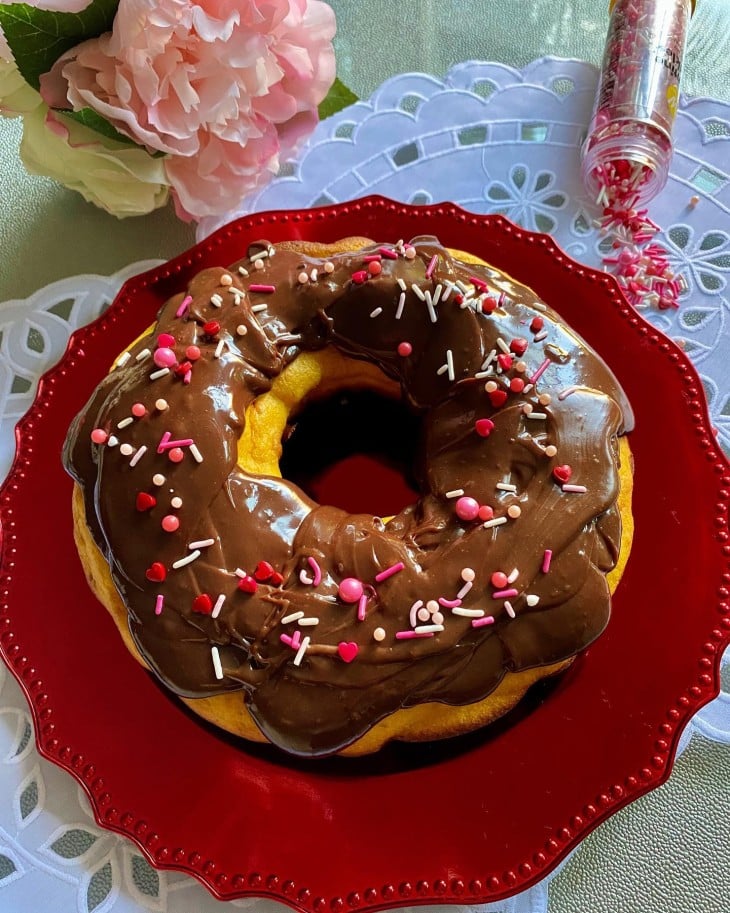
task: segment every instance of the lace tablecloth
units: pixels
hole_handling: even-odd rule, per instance
[[[321,124],[297,162],[241,210],[288,208],[339,201],[376,192],[412,203],[452,200],[476,212],[501,212],[528,228],[550,232],[571,255],[593,266],[599,266],[606,244],[592,225],[597,212],[585,195],[578,176],[578,148],[590,109],[597,74],[591,66],[573,61],[541,59],[521,71],[494,64],[471,62],[454,67],[445,79],[411,73],[389,80],[369,98]],[[0,910],[15,913],[37,910],[132,913],[144,910],[201,913],[221,908],[191,877],[152,869],[130,842],[96,827],[83,794],[68,775],[41,759],[35,749],[28,709],[16,683],[0,663]],[[730,267],[730,105],[704,99],[683,100],[676,123],[677,150],[668,187],[651,207],[651,216],[665,228],[660,238],[686,287],[678,312],[647,310],[644,315],[684,346],[700,371],[722,446],[730,453],[730,337],[724,329],[728,314],[727,278]],[[5,475],[12,459],[14,424],[30,405],[39,376],[59,358],[73,329],[93,319],[112,299],[125,278],[155,264],[137,263],[111,276],[78,276],[56,282],[24,300],[0,303],[0,477]],[[680,752],[694,735],[730,745],[730,695],[723,694],[700,712],[683,736]],[[503,913],[544,913],[548,908],[548,880],[507,902],[478,908]],[[262,913],[271,902],[247,900],[230,903]],[[628,913],[628,908],[613,906],[608,885],[606,913]],[[696,900],[703,913],[725,910]],[[660,909],[675,913],[671,898]],[[688,205],[693,194],[701,197],[698,206]],[[720,871],[721,859],[710,860]]]

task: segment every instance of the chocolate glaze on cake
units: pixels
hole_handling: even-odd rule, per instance
[[[614,376],[598,356],[530,291],[492,268],[462,264],[429,236],[408,243],[379,245],[324,260],[258,243],[231,269],[208,268],[162,307],[154,328],[101,383],[69,432],[64,455],[66,468],[83,488],[88,524],[129,613],[130,630],[145,661],[173,691],[190,698],[239,689],[255,721],[269,740],[298,755],[327,755],[356,740],[390,712],[422,702],[469,703],[485,698],[509,671],[550,664],[574,655],[600,634],[608,621],[610,601],[605,575],[616,563],[620,532],[617,436],[631,429],[632,412]],[[246,474],[236,463],[246,409],[300,353],[327,347],[373,363],[402,386],[404,401],[423,418],[424,439],[415,471],[422,497],[388,522],[315,503],[287,479]],[[199,555],[176,569],[174,564],[198,551]]]

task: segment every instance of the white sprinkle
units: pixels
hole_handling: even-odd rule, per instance
[[[515,612],[510,602],[505,599],[504,606],[507,613],[511,618],[515,618]]]
[[[125,428],[134,422],[134,418],[130,416],[125,418],[117,423],[117,429],[121,429]]]
[[[245,278],[249,276],[249,271],[242,266],[239,266],[238,271],[241,276]]]
[[[511,355],[512,354],[510,349],[506,342],[500,337],[497,337],[496,342],[497,345],[502,351],[505,354]]]
[[[526,597],[526,602],[528,606],[532,607],[536,606],[539,602],[540,598],[538,595],[532,594],[527,594]]]
[[[264,303],[256,305],[251,307],[252,313],[259,313],[264,311],[267,309],[268,305]]]
[[[115,447],[119,442],[117,438],[113,435],[110,435],[106,443],[108,447]]]
[[[210,302],[214,307],[220,308],[223,303],[223,299],[218,293],[211,295]]]
[[[397,282],[399,286],[402,291],[406,291],[407,289],[407,285],[404,280],[400,276],[397,280]]]
[[[400,295],[396,312],[395,319],[400,319],[402,315],[404,309],[406,298],[406,294],[403,290]]]
[[[212,618],[216,618],[219,616],[220,612],[225,600],[225,594],[220,594],[217,599],[212,610],[211,615]]]
[[[432,297],[430,292],[426,291],[425,295],[425,299],[427,307],[429,312],[429,316],[432,323],[436,323],[438,318],[433,303]]]
[[[263,260],[270,256],[270,249],[258,251],[248,259],[252,262],[256,263],[256,261]]]
[[[223,679],[223,671],[220,657],[218,647],[212,645],[211,650],[211,655],[216,679],[221,680]]]
[[[132,467],[136,466],[144,454],[147,450],[147,445],[142,445],[136,452],[130,461],[129,465]]]
[[[172,563],[172,569],[178,569],[183,567],[193,562],[201,555],[201,551],[197,549],[188,555]]]
[[[273,258],[275,255],[276,251],[274,247],[270,245],[267,250],[269,257]]]
[[[146,348],[139,352],[135,359],[138,363],[139,362],[145,359],[151,354],[150,349]]]
[[[120,448],[121,454],[125,456],[130,456],[134,451],[133,446],[127,443],[123,443]]]
[[[534,411],[529,413],[525,414],[525,418],[529,419],[538,420],[542,420],[547,419],[547,413],[535,412]]]
[[[165,367],[150,374],[149,377],[150,380],[155,380],[160,378],[170,373],[169,368]]]
[[[533,388],[533,384],[527,384],[523,389],[523,394],[528,394]]]
[[[310,640],[310,636],[305,636],[293,661],[295,666],[299,666],[301,663],[303,657],[309,646]]]
[[[305,569],[301,569],[299,575],[299,580],[305,585],[313,585],[313,577],[309,576]]]
[[[411,286],[412,290],[421,301],[426,301],[426,296],[421,288],[417,284],[413,283]]]
[[[281,619],[281,624],[287,624],[298,620],[304,617],[304,611],[297,611],[286,616]]]
[[[319,618],[315,617],[308,617],[306,618],[301,618],[299,621],[299,625],[304,626],[315,626],[319,624]]]
[[[465,294],[469,292],[473,294],[473,287],[466,284],[461,280],[457,280],[455,284],[459,288],[461,292]]]
[[[460,489],[451,490],[445,493],[445,497],[450,499],[460,497],[464,495],[464,490],[460,488]]]
[[[378,316],[382,313],[382,307],[377,307],[369,314],[370,318],[374,318]]]
[[[417,633],[425,634],[426,633],[433,633],[440,632],[444,630],[444,626],[439,624],[433,624],[429,625],[423,625],[415,627],[414,630]]]
[[[563,400],[573,393],[580,389],[576,386],[571,386],[566,388],[559,393],[558,396],[559,401]]]
[[[516,567],[508,577],[507,580],[508,583],[511,584],[519,577],[519,571]]]
[[[313,268],[310,274],[310,279],[312,282],[316,282],[318,277],[318,272],[316,268]]]
[[[448,368],[448,363],[446,363],[440,367],[437,371],[437,375],[442,375],[447,372]]]
[[[492,349],[483,363],[481,367],[482,370],[486,370],[494,360],[497,354],[496,349]]]
[[[414,602],[410,609],[409,614],[409,619],[411,626],[415,628],[417,621],[417,615],[418,611],[423,605],[423,601],[419,599]]]
[[[448,377],[451,382],[455,381],[455,374],[453,356],[452,350],[448,349],[446,353],[447,361]]]
[[[443,286],[440,282],[436,287],[433,294],[433,305],[436,306],[441,298],[443,290]]]
[[[547,331],[544,330],[534,337],[534,342],[538,342],[544,340],[548,335]]]
[[[586,493],[587,491],[586,487],[582,485],[569,484],[562,485],[562,492],[575,493]]]
[[[246,571],[240,568],[236,568],[234,572],[235,575],[241,578],[248,576],[246,572]]]
[[[457,594],[457,599],[463,599],[473,586],[473,581],[466,581],[462,587]]]
[[[547,311],[547,306],[544,304],[540,302],[533,302],[533,307],[537,310],[544,312]]]
[[[164,475],[158,473],[154,475],[152,481],[155,486],[160,487],[164,484],[166,480]]]
[[[501,516],[503,517],[494,518],[487,521],[483,524],[483,528],[492,528],[497,526],[502,525],[507,523],[507,517]]]
[[[509,492],[514,493],[517,491],[517,487],[514,484],[501,482],[496,484],[496,488],[501,491]]]
[[[189,450],[198,464],[203,462],[203,457],[198,448],[194,443],[189,446]]]
[[[443,302],[447,301],[450,296],[452,291],[453,291],[454,285],[451,281],[447,281],[445,285],[446,286],[441,299]]]
[[[192,549],[205,548],[211,546],[215,544],[215,538],[209,538],[204,540],[200,540],[189,544],[189,549],[194,550]]]
[[[483,617],[485,614],[484,610],[476,609],[468,609],[457,607],[451,610],[452,614],[464,617],[475,618],[479,617]]]
[[[222,353],[225,343],[225,339],[220,339],[218,343],[214,352],[214,357],[219,358]]]
[[[478,372],[474,374],[475,379],[483,379],[487,377],[494,376],[494,370],[490,368],[490,369],[483,371]]]
[[[116,367],[121,367],[127,363],[131,359],[131,354],[129,351],[125,351],[119,358],[116,363]]]

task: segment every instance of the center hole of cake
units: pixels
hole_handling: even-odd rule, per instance
[[[336,506],[350,513],[367,513],[383,517],[394,515],[419,498],[418,487],[413,470],[420,434],[420,421],[400,402],[369,391],[340,391],[326,398],[308,403],[287,427],[280,464],[282,476],[296,484],[318,503]]]

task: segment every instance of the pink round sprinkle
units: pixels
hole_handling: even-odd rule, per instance
[[[298,282],[303,285],[307,284],[309,280],[308,274],[304,270],[298,274]]]
[[[158,347],[170,347],[174,346],[176,340],[171,334],[163,333],[158,336],[157,341]]]
[[[405,257],[410,260],[415,259],[416,255],[416,251],[415,247],[408,245],[405,250]]]
[[[500,571],[496,571],[492,574],[490,579],[492,586],[499,590],[503,589],[507,586],[508,580],[507,575]]]
[[[440,607],[438,601],[434,600],[429,600],[426,604],[426,608],[428,611],[430,616],[440,611]]]
[[[194,361],[200,358],[201,353],[199,347],[195,345],[191,345],[186,348],[185,353],[187,360]]]
[[[168,407],[167,401],[163,398],[158,398],[155,403],[155,408],[159,411],[165,411]]]
[[[443,613],[437,612],[432,615],[431,620],[433,624],[443,624],[444,620]]]
[[[373,637],[376,641],[381,642],[385,639],[386,631],[381,627],[377,627],[373,632]]]
[[[371,261],[368,265],[368,271],[371,276],[376,276],[381,274],[382,270],[382,264],[378,261]]]
[[[171,505],[174,509],[178,509],[182,507],[183,501],[179,496],[176,496],[171,499]]]
[[[168,456],[170,460],[174,463],[180,463],[184,458],[184,451],[180,448],[176,447],[168,450]]]
[[[358,602],[364,591],[364,587],[362,582],[355,578],[348,577],[342,580],[338,588],[338,595],[345,603],[353,603]]]
[[[427,608],[423,607],[417,611],[417,617],[419,621],[426,622],[430,620],[431,614]]]
[[[510,518],[515,519],[519,518],[521,515],[521,508],[518,504],[513,504],[508,508],[507,513]]]
[[[138,418],[140,418],[146,415],[146,407],[141,403],[134,403],[131,410],[133,415]]]
[[[104,429],[100,428],[95,428],[91,433],[91,438],[92,442],[98,444],[105,444],[108,438],[108,433]]]
[[[180,520],[175,516],[170,514],[162,518],[161,525],[164,531],[172,533],[178,529],[180,525]]]
[[[409,342],[405,341],[398,344],[397,350],[398,354],[403,357],[409,356],[412,352],[412,346]]]
[[[474,520],[478,517],[480,506],[474,498],[468,497],[461,497],[456,502],[455,507],[455,511],[457,515],[461,520],[468,521]]]
[[[177,360],[174,351],[168,347],[160,347],[155,352],[153,358],[155,365],[160,368],[171,367],[176,364]]]
[[[460,576],[464,582],[473,582],[476,576],[475,572],[472,568],[466,567],[462,569]]]
[[[488,505],[481,505],[479,508],[478,517],[481,521],[485,522],[493,518],[494,514],[493,508]]]

